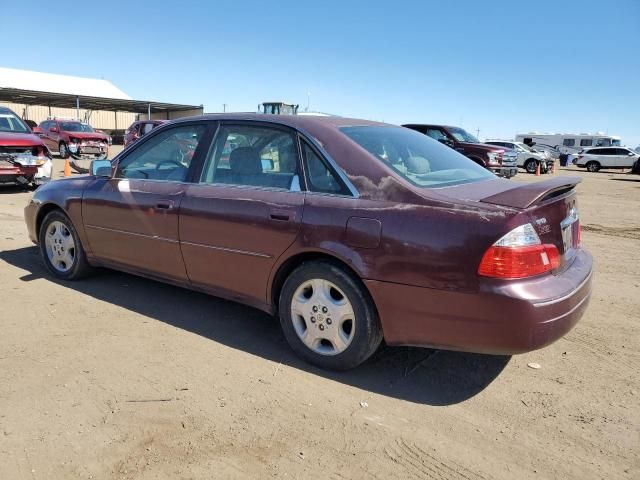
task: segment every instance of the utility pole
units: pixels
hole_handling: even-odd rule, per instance
[[[226,108],[227,104],[225,103],[223,103],[223,113],[226,113]]]
[[[310,92],[307,92],[307,106],[305,111],[308,112],[310,107],[310,94],[311,96]]]
[[[479,141],[480,135],[480,131],[479,126],[476,131],[477,134],[476,137]]]

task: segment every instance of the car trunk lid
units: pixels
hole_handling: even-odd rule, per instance
[[[525,210],[540,239],[543,244],[554,244],[561,256],[561,262],[560,271],[564,270],[572,261],[580,242],[580,227],[577,202],[577,197],[575,187],[582,179],[574,177],[557,177],[545,181],[515,186],[515,188],[492,195],[481,200],[482,202],[511,207]]]
[[[570,264],[580,241],[580,230],[575,187],[582,180],[577,177],[560,176],[545,180],[525,184],[503,179],[498,179],[440,189],[440,193],[450,197],[513,209],[525,213],[534,227],[543,244],[554,244],[561,256],[560,272]]]

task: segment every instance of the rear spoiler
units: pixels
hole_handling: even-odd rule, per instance
[[[544,181],[526,184],[521,184],[511,189],[482,199],[482,202],[525,209],[535,204],[563,194],[573,189],[577,184],[581,182],[581,178],[575,177],[561,176]]]

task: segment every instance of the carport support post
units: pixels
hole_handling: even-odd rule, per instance
[[[76,107],[77,117],[78,121],[80,118],[79,113],[80,105],[79,98],[77,95],[76,100]]]
[[[149,102],[148,107],[148,120],[151,120],[151,105]]]

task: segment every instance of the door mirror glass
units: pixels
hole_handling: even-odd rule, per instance
[[[59,131],[57,127],[51,127],[49,131],[53,133],[57,133]]]
[[[95,160],[91,162],[90,172],[91,170],[91,175],[98,177],[103,177],[110,178],[112,173],[112,166],[110,161],[106,160]]]

